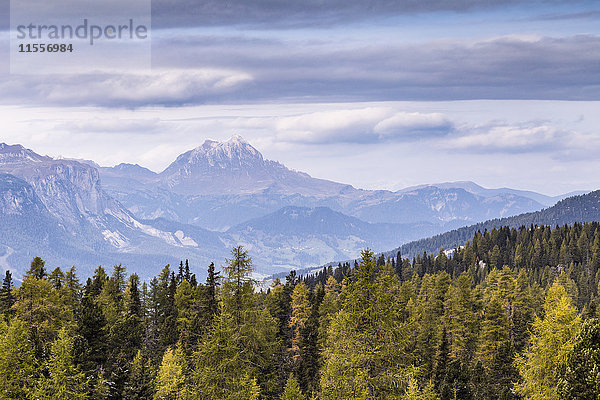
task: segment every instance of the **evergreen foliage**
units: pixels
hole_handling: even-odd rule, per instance
[[[74,267],[64,271],[35,257],[19,286],[13,287],[12,275],[7,271],[0,292],[0,400],[5,399],[262,399],[484,399],[594,399],[599,397],[600,341],[599,305],[600,261],[600,223],[500,228],[475,232],[465,246],[435,255],[422,253],[409,260],[395,252],[390,258],[365,250],[359,260],[325,268],[310,276],[298,276],[292,270],[285,279],[275,279],[269,287],[258,284],[253,278],[252,261],[242,246],[235,247],[222,268],[208,266],[206,283],[198,283],[187,261],[180,262],[175,272],[167,264],[158,276],[145,283],[118,264],[109,273],[101,266],[81,285]]]

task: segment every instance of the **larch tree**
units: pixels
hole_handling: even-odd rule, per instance
[[[50,359],[48,365],[48,377],[41,379],[36,395],[37,399],[58,400],[83,400],[87,398],[87,390],[85,377],[83,373],[76,367],[73,353],[74,345],[74,337],[64,328],[62,328],[52,346]]]
[[[184,356],[181,348],[174,349],[168,348],[165,352],[156,377],[156,391],[154,395],[154,400],[175,400],[186,399],[188,394],[186,386],[186,376]]]
[[[0,337],[0,400],[25,399],[30,398],[34,393],[35,383],[39,376],[38,362],[35,357],[35,348],[25,324],[17,319],[13,319],[9,325],[4,324]]]
[[[301,341],[301,335],[311,314],[311,305],[309,301],[309,292],[307,286],[302,281],[301,283],[296,284],[291,295],[291,317],[289,323],[290,327],[293,329],[292,350],[294,359],[298,359],[301,355],[300,343]]]
[[[400,323],[401,307],[394,301],[398,296],[400,284],[397,276],[389,265],[377,268],[373,253],[368,249],[362,252],[360,262],[354,272],[354,277],[340,297],[340,310],[334,315],[329,327],[324,356],[324,364],[321,371],[321,397],[329,399],[385,399],[394,398],[402,394],[406,383],[405,374],[408,363],[406,344],[408,333],[406,324]]]
[[[544,319],[538,317],[534,322],[529,346],[517,363],[523,381],[517,385],[517,391],[527,400],[557,400],[561,399],[557,389],[560,369],[568,354],[572,349],[581,324],[580,319],[564,287],[556,281],[549,290],[544,303]]]
[[[298,381],[293,374],[290,374],[286,383],[284,391],[281,397],[281,400],[305,400],[306,398],[302,392],[299,385]]]

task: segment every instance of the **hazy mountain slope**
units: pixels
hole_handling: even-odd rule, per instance
[[[368,246],[379,251],[477,221],[541,209],[542,205],[529,198],[507,193],[483,196],[461,188],[424,187],[404,192],[361,190],[348,185],[317,179],[263,158],[261,153],[239,136],[223,142],[206,141],[202,146],[184,153],[159,174],[138,165],[120,164],[112,168],[100,167],[92,161],[52,159],[19,146],[0,145],[0,173],[7,174],[0,192],[4,222],[0,244],[0,265],[23,272],[33,256],[40,255],[48,259],[50,265],[65,267],[75,264],[88,271],[100,264],[122,263],[143,276],[155,275],[166,263],[177,263],[182,259],[189,259],[200,275],[211,261],[222,263],[232,247],[241,244],[247,246],[259,273],[268,273],[324,263],[335,259],[356,257],[361,249]],[[18,215],[11,214],[12,204],[27,204]]]
[[[377,250],[388,248],[391,244],[413,239],[416,232],[431,234],[436,231],[437,226],[430,224],[371,224],[324,207],[310,208],[289,206],[263,217],[251,220],[230,229],[226,232],[234,243],[241,243],[248,249],[251,256],[258,262],[275,267],[293,268],[299,266],[320,265],[333,259],[357,257],[362,249],[368,246]]]
[[[397,193],[403,193],[425,188],[454,189],[463,189],[470,193],[485,197],[493,197],[501,195],[513,195],[531,199],[547,207],[555,204],[559,201],[568,197],[588,193],[585,191],[577,191],[555,196],[549,196],[531,191],[506,188],[499,188],[491,189],[485,188],[471,181],[459,181],[455,182],[448,182],[415,186],[402,189]]]
[[[387,253],[394,254],[399,250],[408,257],[425,252],[438,252],[440,248],[449,249],[464,245],[478,231],[489,230],[503,226],[515,227],[534,225],[556,225],[571,224],[577,222],[587,222],[600,221],[600,190],[583,195],[574,196],[560,201],[554,206],[537,212],[527,213],[511,217],[491,220],[448,232],[429,238],[411,242]]]

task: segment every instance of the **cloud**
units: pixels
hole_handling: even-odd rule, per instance
[[[152,6],[154,25],[161,27],[211,25],[248,25],[258,27],[289,29],[290,27],[307,26],[332,25],[383,17],[424,13],[449,12],[466,12],[526,5],[551,5],[560,4],[560,0],[378,0],[367,1],[362,0],[305,0],[300,2],[281,0],[228,0],[225,4],[219,0],[205,0],[201,2],[194,0],[154,0]],[[573,4],[586,4],[587,0],[574,0]]]
[[[450,139],[444,144],[451,149],[459,149],[465,151],[481,153],[521,153],[546,152],[550,149],[556,149],[563,145],[566,137],[567,133],[548,125],[528,125],[489,125],[487,126],[464,129],[465,135]]]
[[[473,154],[541,154],[562,162],[567,162],[596,159],[600,148],[600,135],[591,131],[582,132],[560,128],[548,121],[538,122],[534,121],[513,124],[494,122],[479,126],[471,126],[465,125],[457,128],[455,136],[445,138],[436,144],[439,148]]]
[[[73,75],[14,75],[6,76],[0,83],[0,103],[9,104],[17,104],[31,98],[39,104],[46,104],[72,106],[80,106],[89,105],[111,107],[137,107],[156,104],[165,105],[173,104],[202,103],[209,99],[213,100],[229,92],[235,91],[252,81],[252,76],[247,73],[231,70],[205,69],[178,69],[174,70],[155,70],[149,73],[134,73],[103,72]]]
[[[160,28],[214,26],[237,26],[242,25],[260,28],[270,28],[287,29],[293,27],[330,26],[384,17],[445,12],[466,13],[475,11],[501,9],[524,6],[550,7],[564,3],[559,0],[380,0],[365,1],[361,0],[307,0],[301,1],[273,0],[228,0],[224,2],[220,0],[151,0],[153,27]],[[104,1],[94,5],[97,16],[112,15],[123,7],[114,7],[113,3]],[[0,30],[6,29],[9,23],[9,1],[2,1],[0,5]],[[49,2],[39,1],[39,8],[47,8],[49,13],[59,9],[66,2],[59,0]],[[570,5],[595,5],[591,0],[571,0]],[[143,5],[144,0],[135,0]]]
[[[276,141],[311,144],[340,143],[375,143],[395,141],[416,141],[448,134],[453,128],[453,124],[447,117],[437,113],[400,112],[391,108],[381,107],[368,107],[356,109],[339,109],[300,114],[289,116],[262,118],[237,118],[232,125],[238,128],[254,129],[261,128],[275,133]]]
[[[438,113],[431,113],[427,114],[419,113],[410,113],[400,112],[382,121],[378,122],[373,131],[384,137],[399,137],[418,136],[422,137],[427,136],[441,136],[445,135],[453,130],[453,124],[445,115]]]
[[[214,35],[200,34],[184,29],[180,31],[153,35],[153,72],[101,72],[94,74],[35,76],[0,75],[0,104],[77,105],[96,105],[110,107],[139,107],[147,105],[165,105],[210,104],[268,102],[356,102],[416,100],[524,99],[569,100],[600,100],[600,35],[582,35],[559,38],[528,36],[507,36],[484,40],[431,40],[423,43],[395,42],[383,37],[369,41],[357,39],[355,31],[346,39],[322,37],[318,40],[280,37],[236,31]]]
[[[85,120],[78,120],[62,122],[55,125],[54,129],[75,133],[108,134],[108,133],[119,134],[125,133],[128,134],[140,134],[145,135],[161,131],[160,118],[136,119],[128,119],[116,117],[100,117],[96,116]]]
[[[214,68],[239,68],[254,76],[253,84],[238,93],[238,99],[260,100],[337,101],[492,99],[543,99],[600,100],[600,68],[600,36],[582,35],[563,38],[505,37],[479,41],[437,40],[416,44],[408,43],[391,43],[387,40],[366,43],[350,40],[342,42],[322,40],[313,42],[272,40],[254,41],[231,36],[229,43],[222,38],[211,43],[206,37],[188,38],[183,44],[176,39],[163,43],[165,58],[156,61],[168,67],[169,60],[186,63],[207,63]]]

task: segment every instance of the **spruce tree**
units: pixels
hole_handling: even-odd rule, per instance
[[[11,271],[7,270],[0,289],[0,314],[4,314],[7,317],[13,313],[11,309],[14,303],[12,276]]]
[[[585,321],[582,326],[581,330],[575,339],[572,349],[568,352],[564,365],[559,369],[558,392],[560,398],[566,400],[573,400],[596,399],[600,399],[600,320],[593,318]]]
[[[139,349],[131,365],[130,374],[124,389],[123,398],[129,400],[144,400],[152,398],[155,391],[154,388],[154,372],[149,359],[143,355],[142,351]]]
[[[42,279],[47,277],[47,273],[45,269],[45,262],[41,258],[36,256],[31,262],[29,270],[26,272],[25,277],[30,277],[38,279]]]

